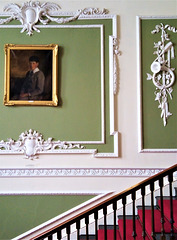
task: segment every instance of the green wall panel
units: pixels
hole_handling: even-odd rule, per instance
[[[93,195],[23,195],[9,196],[1,195],[0,198],[0,239],[5,240],[11,239],[41,224],[74,207],[94,197]]]
[[[151,34],[151,31],[154,30],[156,25],[163,23],[164,25],[169,24],[177,29],[177,19],[141,19],[141,53],[142,62],[141,60],[142,82],[142,101],[143,133],[143,149],[173,149],[177,148],[177,79],[173,85],[172,100],[168,95],[169,110],[173,115],[169,117],[167,121],[167,124],[164,128],[163,121],[160,115],[161,115],[161,109],[158,108],[159,103],[155,99],[155,93],[156,88],[152,82],[153,81],[147,81],[147,73],[152,74],[150,67],[152,62],[154,61],[157,56],[153,54],[156,49],[154,48],[154,44],[161,40],[161,31],[155,34]],[[175,78],[177,75],[177,61],[176,57],[177,49],[177,34],[167,30],[170,40],[174,44],[175,52],[175,59],[171,59],[171,67],[175,69]]]
[[[59,45],[59,66],[60,93],[59,100],[60,102],[58,107],[41,107],[19,106],[12,107],[2,106],[2,112],[3,116],[1,124],[5,126],[9,119],[13,119],[13,124],[17,127],[10,126],[5,133],[7,138],[7,132],[9,132],[9,137],[14,131],[14,136],[17,137],[20,132],[30,128],[35,129],[43,133],[47,133],[57,139],[77,140],[78,139],[83,140],[96,139],[100,138],[100,81],[99,71],[100,65],[99,29],[60,29],[57,35],[56,30],[52,29],[53,30],[47,30],[47,35],[43,29],[39,39],[31,42],[31,37],[26,38],[19,40],[15,38],[12,40],[6,39],[6,33],[8,30],[1,31],[2,36],[5,36],[5,40],[1,36],[1,59],[5,58],[3,49],[5,43],[32,44],[41,44],[41,39],[41,38],[46,40],[42,44],[55,43]],[[68,129],[70,125],[71,127],[68,133],[60,131],[60,135],[57,135],[56,128]],[[19,29],[15,29],[11,35],[18,36]],[[98,119],[96,126],[95,124],[95,119],[88,117],[93,115]],[[94,40],[92,41],[87,41],[91,35]],[[6,136],[1,132],[3,140]],[[1,70],[1,79],[4,79],[3,75]],[[94,135],[91,129],[95,128]],[[45,36],[50,36],[50,41]],[[51,40],[51,35],[56,37]],[[91,90],[92,94],[88,94]],[[4,99],[2,95],[0,99]],[[88,126],[90,129],[88,132]]]
[[[20,134],[26,130],[32,129],[36,130],[43,135],[44,139],[51,137],[55,140],[74,141],[101,141],[102,137],[101,100],[101,29],[103,26],[104,56],[104,82],[105,90],[104,95],[105,107],[104,112],[105,116],[105,136],[106,141],[104,145],[87,145],[86,148],[95,148],[104,152],[113,152],[113,138],[109,133],[110,124],[109,115],[109,35],[113,35],[112,23],[112,19],[96,19],[92,20],[81,20],[70,23],[69,27],[63,28],[54,26],[54,28],[43,28],[39,25],[41,33],[35,33],[29,37],[24,33],[20,33],[21,28],[18,22],[14,21],[8,25],[18,24],[18,28],[0,28],[0,100],[0,107],[1,111],[0,120],[0,131],[1,129],[0,139],[6,141],[9,137],[17,141]],[[53,43],[59,45],[58,60],[58,90],[59,106],[55,107],[43,106],[3,106],[4,86],[4,45],[8,43],[11,44],[49,44]],[[90,27],[85,27],[90,24]],[[49,25],[53,27],[52,23]]]

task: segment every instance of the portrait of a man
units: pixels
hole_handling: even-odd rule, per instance
[[[45,78],[44,74],[39,68],[39,58],[36,56],[31,56],[29,59],[29,64],[30,70],[28,71],[24,80],[23,83],[20,93],[20,99],[23,100],[31,100],[29,99],[37,100],[41,100],[43,97],[44,90]]]
[[[25,45],[21,49],[16,45],[12,47],[8,45],[7,47],[6,68],[6,85],[5,100],[4,98],[5,105],[52,105],[57,105],[57,64],[56,53],[54,55],[54,50],[56,51],[56,45],[52,46],[52,48],[48,47],[40,47],[40,48],[32,46],[32,47],[28,46],[26,50]]]

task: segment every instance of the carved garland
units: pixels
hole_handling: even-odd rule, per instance
[[[165,127],[167,123],[167,119],[173,114],[169,112],[169,108],[168,95],[172,100],[172,91],[173,91],[172,87],[175,81],[174,68],[171,68],[171,59],[175,59],[174,51],[174,47],[172,42],[171,42],[166,30],[171,31],[176,34],[177,30],[169,25],[165,25],[165,26],[161,23],[160,25],[156,25],[154,30],[150,33],[154,34],[159,33],[161,30],[161,40],[156,43],[154,43],[154,47],[157,50],[153,53],[157,55],[157,57],[156,58],[151,65],[151,70],[153,73],[153,75],[147,73],[147,80],[152,80],[152,81],[156,88],[156,90],[154,93],[156,97],[155,96],[155,101],[159,101],[159,106],[157,107],[161,109],[161,118],[163,118],[163,123]]]

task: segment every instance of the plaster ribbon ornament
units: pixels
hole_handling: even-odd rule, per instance
[[[22,26],[21,34],[22,33],[26,31],[27,35],[31,36],[33,33],[33,31],[40,32],[40,31],[36,26],[37,23],[42,23],[43,25],[47,25],[50,21],[55,22],[59,24],[64,24],[78,19],[81,14],[86,15],[103,15],[108,13],[107,9],[100,10],[96,8],[90,8],[82,10],[78,10],[74,15],[75,16],[67,17],[52,17],[52,14],[60,10],[60,6],[54,3],[47,2],[42,4],[41,5],[39,1],[33,2],[34,1],[31,1],[23,3],[21,7],[19,5],[12,3],[5,6],[4,11],[8,13],[9,13],[10,17],[0,19],[0,24],[6,24],[12,21],[13,20],[17,20],[21,22]]]
[[[174,47],[167,33],[167,30],[176,33],[177,31],[173,26],[172,28],[169,24],[165,25],[161,23],[161,24],[155,26],[155,29],[150,33],[155,34],[161,32],[161,40],[160,40],[156,43],[154,43],[154,47],[157,50],[153,53],[157,55],[157,57],[156,58],[151,65],[151,70],[153,74],[153,75],[147,73],[147,80],[152,80],[152,81],[156,88],[155,95],[155,101],[158,101],[159,105],[158,108],[162,109],[161,110],[161,117],[163,120],[163,124],[165,127],[167,123],[167,119],[173,114],[169,111],[169,100],[168,102],[169,96],[172,101],[172,93],[173,89],[172,87],[175,81],[174,68],[171,68],[171,59],[175,59],[174,51]]]
[[[63,141],[57,140],[59,141],[53,141],[52,138],[48,138],[46,142],[43,138],[41,134],[31,129],[28,131],[26,131],[20,134],[19,138],[16,142],[12,139],[8,139],[8,141],[6,142],[2,140],[1,142],[0,140],[0,151],[4,149],[9,151],[13,151],[18,153],[24,153],[26,159],[27,158],[32,160],[36,158],[37,158],[37,154],[43,152],[52,150],[57,149],[65,149],[63,150],[78,148],[76,149],[81,149],[85,148],[79,144],[74,144],[69,142]]]

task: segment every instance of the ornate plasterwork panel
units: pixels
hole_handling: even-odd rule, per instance
[[[176,138],[176,93],[176,58],[175,54],[177,41],[176,43],[177,24],[176,17],[172,16],[173,17],[137,16],[137,42],[138,52],[137,56],[138,64],[138,86],[139,90],[138,94],[139,134],[139,152],[148,153],[153,152],[164,153],[162,152],[177,153]]]
[[[101,80],[101,135],[101,139],[96,140],[80,141],[80,140],[72,142],[66,140],[62,141],[58,140],[54,141],[52,136],[48,139],[43,139],[42,133],[41,133],[36,129],[27,129],[21,133],[19,131],[19,139],[12,139],[9,135],[7,140],[4,139],[0,141],[0,154],[23,154],[24,157],[32,160],[41,156],[39,154],[68,153],[80,153],[91,154],[95,157],[118,157],[118,133],[115,129],[114,116],[114,98],[118,91],[118,63],[117,58],[119,54],[117,35],[117,21],[116,16],[108,15],[108,10],[104,9],[100,10],[97,8],[85,8],[72,13],[62,12],[60,6],[54,3],[45,2],[45,3],[30,1],[22,4],[21,6],[14,3],[9,4],[4,8],[4,12],[0,14],[0,28],[6,28],[21,28],[21,34],[25,33],[32,38],[34,33],[40,33],[43,29],[52,28],[57,29],[68,28],[97,28],[100,32],[100,36]],[[109,102],[110,110],[109,114],[110,116],[110,136],[113,136],[113,152],[99,152],[97,148],[87,149],[87,144],[97,145],[98,144],[105,144],[106,140],[105,133],[106,132],[105,125],[105,97],[104,93],[105,89],[105,78],[104,74],[105,70],[104,47],[104,37],[103,24],[91,25],[64,25],[68,23],[83,19],[85,20],[94,19],[112,19],[112,34],[109,38],[109,70],[110,74],[109,78],[110,90]],[[18,25],[14,25],[13,20],[18,21]],[[57,25],[50,25],[51,22]],[[9,25],[12,21],[13,25]]]
[[[164,127],[167,123],[167,119],[173,114],[169,111],[169,103],[168,98],[172,99],[172,93],[173,89],[172,87],[175,81],[175,76],[174,71],[175,69],[171,67],[171,60],[175,58],[174,45],[170,39],[168,32],[172,32],[175,33],[177,32],[176,28],[171,26],[167,24],[165,25],[161,23],[162,24],[156,25],[154,30],[152,30],[152,34],[155,34],[160,33],[161,35],[161,40],[158,40],[160,41],[154,43],[154,48],[156,49],[154,53],[157,56],[151,65],[151,70],[153,74],[152,75],[148,73],[147,74],[147,80],[152,80],[152,81],[156,88],[156,91],[154,92],[155,96],[155,101],[158,101],[159,105],[158,108],[161,109],[161,117],[163,120]]]

